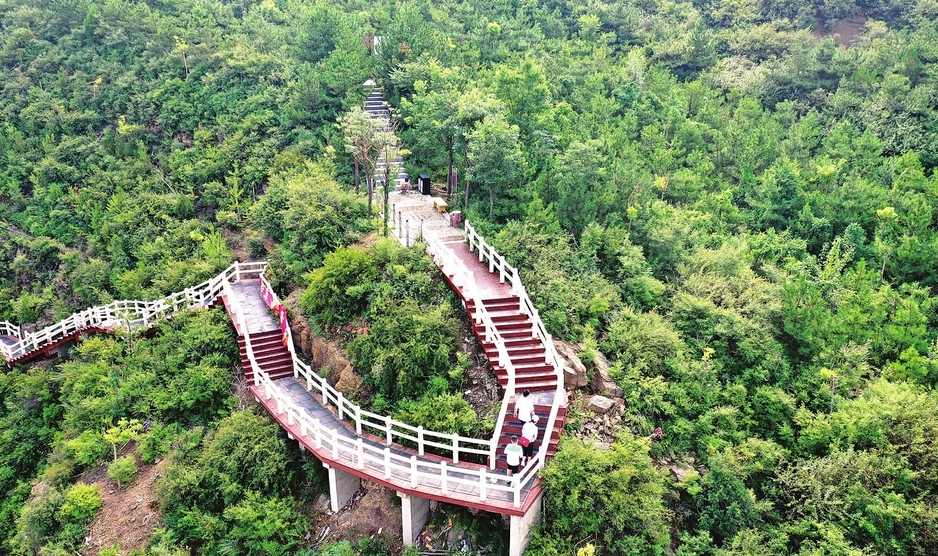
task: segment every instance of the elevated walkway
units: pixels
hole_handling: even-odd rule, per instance
[[[405,544],[411,544],[429,517],[429,499],[511,516],[510,556],[521,556],[531,527],[540,517],[542,494],[537,473],[553,453],[567,413],[560,360],[514,269],[466,223],[465,231],[427,221],[423,237],[430,255],[463,301],[487,356],[505,394],[492,439],[477,439],[422,429],[366,410],[350,402],[295,355],[286,311],[263,275],[267,263],[237,263],[202,284],[154,301],[121,301],[77,313],[37,332],[24,334],[16,324],[0,323],[0,351],[10,365],[51,351],[90,332],[112,332],[150,328],[159,320],[179,311],[207,307],[222,301],[237,329],[244,373],[256,398],[302,448],[314,454],[329,469],[331,504],[335,512],[349,501],[364,479],[392,488],[401,496]],[[512,415],[517,389],[530,389],[541,421],[536,456],[512,478],[506,477],[503,451],[510,435],[521,432]],[[412,202],[413,210],[422,210],[419,202]],[[452,239],[464,233],[465,242]],[[396,229],[397,239],[407,242]]]
[[[112,333],[151,328],[157,322],[179,311],[210,307],[223,300],[226,288],[229,284],[251,276],[255,277],[266,269],[267,263],[235,263],[216,276],[194,287],[151,301],[116,301],[107,305],[92,307],[74,314],[54,324],[32,332],[24,332],[20,326],[0,321],[0,353],[8,365],[26,362],[34,358],[62,354],[69,345],[92,333]]]

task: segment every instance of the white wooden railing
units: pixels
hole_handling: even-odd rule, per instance
[[[525,470],[511,478],[499,473],[494,473],[483,467],[466,467],[451,465],[445,460],[435,460],[420,458],[416,455],[404,456],[393,452],[389,444],[383,445],[368,442],[360,435],[351,436],[336,428],[328,427],[297,404],[263,372],[254,374],[266,400],[274,400],[277,414],[285,415],[288,426],[297,425],[307,444],[314,447],[320,454],[328,454],[328,458],[377,479],[391,480],[395,477],[407,477],[411,488],[438,488],[443,495],[451,495],[459,485],[478,487],[478,501],[485,502],[493,491],[509,492],[514,507],[521,507],[521,491],[530,484],[536,473],[543,465],[546,451],[542,450]],[[461,492],[458,497],[464,499],[467,495]]]
[[[4,321],[0,321],[0,335],[14,337],[19,338],[21,334],[20,327],[11,323]]]
[[[490,472],[487,468],[457,466],[463,453],[490,457],[491,470],[494,466],[497,436],[489,441],[427,430],[395,420],[388,416],[370,412],[351,402],[296,356],[292,341],[292,333],[287,328],[287,345],[293,360],[295,378],[305,379],[307,391],[318,391],[323,407],[334,406],[339,420],[348,420],[355,425],[355,437],[351,438],[338,429],[327,427],[294,402],[257,364],[249,338],[245,335],[246,352],[255,373],[255,380],[267,400],[275,400],[278,415],[286,414],[288,425],[299,425],[302,433],[316,449],[331,454],[331,459],[360,470],[373,477],[388,479],[396,472],[409,477],[411,487],[428,486],[438,487],[445,496],[458,484],[479,486],[479,501],[484,502],[491,491],[508,491],[516,508],[521,505],[521,492],[533,479],[538,469],[543,466],[545,450],[541,450],[523,472],[510,479],[503,474]],[[392,453],[391,445],[403,441],[416,444],[418,454],[407,457]],[[451,465],[445,460],[417,459],[425,454],[428,447],[452,454]],[[383,440],[383,446],[365,440],[363,435],[367,432]],[[264,276],[260,276],[272,295],[272,306],[280,302]],[[235,311],[240,328],[246,329],[239,311]],[[507,350],[503,356],[507,362]]]
[[[397,442],[407,441],[415,444],[420,455],[424,455],[428,447],[452,454],[452,461],[458,464],[460,455],[469,454],[485,456],[490,455],[497,440],[488,440],[466,437],[456,434],[437,432],[395,420],[389,416],[370,412],[349,400],[323,377],[316,373],[298,357],[293,346],[292,333],[288,327],[286,332],[288,337],[286,344],[292,358],[295,378],[305,380],[307,392],[316,391],[320,396],[323,407],[334,406],[340,420],[347,420],[354,424],[356,434],[361,435],[365,432],[383,438],[387,445]],[[261,276],[272,296],[272,305],[278,304],[279,300],[265,277]],[[253,354],[249,348],[248,353]]]
[[[479,261],[483,263],[488,262],[489,271],[498,274],[501,283],[508,282],[512,288],[512,293],[518,297],[520,308],[531,319],[534,335],[542,342],[546,353],[545,362],[553,366],[556,376],[557,386],[546,425],[545,436],[537,457],[542,458],[553,432],[560,406],[565,403],[566,397],[563,373],[563,363],[556,350],[551,335],[547,332],[536,308],[528,296],[516,268],[508,264],[505,258],[501,255],[479,235],[467,220],[465,224],[465,236],[471,252],[478,249]],[[506,399],[515,392],[506,393]],[[503,411],[507,408],[507,404],[503,404]]]
[[[216,276],[196,286],[154,301],[116,301],[104,306],[93,307],[74,314],[54,324],[37,331],[20,335],[19,328],[9,323],[3,323],[5,335],[15,337],[19,340],[9,346],[0,342],[0,351],[7,361],[11,361],[87,329],[120,330],[127,331],[150,327],[152,323],[178,311],[207,306],[221,294],[225,285],[233,281],[259,275],[266,269],[267,263],[240,263],[236,262]]]

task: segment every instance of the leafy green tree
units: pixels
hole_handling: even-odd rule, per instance
[[[428,394],[417,401],[409,400],[403,400],[398,404],[399,408],[394,417],[413,426],[422,426],[428,430],[457,434],[470,437],[478,435],[483,429],[483,424],[467,400],[460,395],[444,392],[437,392]],[[447,386],[445,381],[431,380],[431,385]]]
[[[309,285],[302,295],[300,302],[306,314],[322,325],[331,326],[342,324],[361,314],[368,305],[371,283],[378,275],[378,267],[374,258],[367,250],[358,247],[340,248],[325,256],[323,265],[308,275]]]
[[[671,513],[662,505],[663,481],[654,468],[648,455],[648,444],[624,432],[607,448],[564,437],[559,451],[542,473],[547,494],[546,511],[551,517],[544,530],[539,530],[532,541],[533,550],[551,538],[563,539],[564,547],[570,549],[585,539],[594,538],[606,554],[664,554],[669,543],[667,525]]]
[[[368,194],[368,215],[372,214],[371,206],[374,188],[374,177],[379,155],[381,154],[377,136],[383,126],[381,120],[372,117],[361,108],[356,108],[342,116],[338,123],[345,137],[345,147],[351,153],[354,160],[354,182],[356,194],[359,190],[361,171],[365,172],[365,184]]]
[[[118,446],[122,446],[135,439],[143,429],[143,424],[138,420],[121,419],[117,425],[106,430],[103,435],[104,440],[111,444],[113,451],[113,461],[116,463],[118,459]]]
[[[417,399],[426,390],[428,382],[435,377],[445,378],[456,362],[457,334],[456,324],[444,305],[426,309],[409,299],[383,309],[371,323],[370,334],[357,336],[349,345],[348,350],[353,365],[364,374],[364,378],[387,402],[394,403],[402,398]]]
[[[348,245],[359,238],[370,228],[365,204],[355,196],[342,190],[323,165],[311,164],[272,180],[267,193],[256,206],[253,213],[255,224],[269,233],[273,232],[272,239],[282,241],[281,250],[289,271],[291,281],[298,280],[302,274],[320,265],[326,254],[340,246]]]
[[[158,493],[167,528],[164,543],[202,547],[209,552],[219,549],[229,531],[234,530],[234,536],[228,539],[242,550],[261,550],[261,546],[274,547],[278,539],[289,544],[297,542],[302,530],[294,509],[277,498],[286,495],[292,476],[285,444],[273,422],[250,411],[239,411],[219,422],[217,429],[205,438],[203,447],[185,446],[174,454],[172,464],[158,485]],[[260,512],[273,520],[270,524],[251,522],[250,511]],[[279,533],[267,528],[276,522],[285,525]],[[249,500],[259,502],[252,511],[245,505]]]
[[[567,149],[557,156],[557,183],[558,199],[556,207],[558,217],[565,228],[578,237],[588,223],[595,220],[598,215],[598,196],[607,179],[605,158],[601,152],[599,141],[594,140],[585,143],[579,142],[572,142]]]
[[[523,163],[523,155],[519,145],[519,132],[517,127],[510,125],[506,119],[497,115],[489,115],[476,125],[468,136],[467,159],[469,163],[469,178],[474,182],[486,184],[489,193],[488,214],[490,221],[494,218],[496,191],[503,192],[509,189],[516,181]]]
[[[125,485],[129,485],[138,470],[134,455],[130,455],[117,459],[108,466],[108,475],[118,484],[118,488],[122,488]]]
[[[709,458],[710,468],[701,481],[703,491],[701,495],[699,528],[710,532],[718,546],[726,539],[732,539],[740,531],[756,524],[759,519],[756,510],[756,504],[752,494],[747,490],[743,482],[726,463],[719,458]]]
[[[220,542],[218,548],[219,552],[234,552],[253,555],[282,555],[293,554],[300,545],[308,527],[305,517],[299,513],[289,499],[277,498],[266,498],[253,491],[248,491],[242,501],[235,505],[225,508],[223,518],[231,524],[230,530]]]

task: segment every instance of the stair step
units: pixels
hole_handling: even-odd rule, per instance
[[[506,338],[504,343],[509,352],[514,349],[532,348],[544,349],[542,343],[538,338],[532,336],[529,338]],[[488,350],[495,350],[495,344],[491,342],[482,342],[483,349]]]
[[[513,311],[520,312],[520,302],[518,298],[512,297],[513,298],[508,298],[489,300],[484,300],[483,304],[488,311]]]
[[[524,375],[555,376],[557,375],[553,366],[541,363],[537,364],[531,365],[515,365],[515,376]],[[498,365],[493,365],[493,369],[496,374],[507,374],[507,370],[505,368]]]
[[[549,414],[551,410],[551,405],[535,404],[534,410],[537,415],[542,416]],[[558,406],[558,417],[566,416],[568,409],[566,406]],[[509,414],[513,414],[515,404],[512,401],[508,406],[508,410]]]
[[[498,328],[501,328],[503,324],[511,325],[512,324],[524,324],[531,325],[531,319],[522,313],[512,312],[507,313],[489,313],[489,316],[492,322],[495,323]]]
[[[515,358],[538,357],[543,361],[546,361],[546,351],[538,342],[538,346],[534,347],[518,347],[506,346],[507,352],[514,362]],[[498,351],[493,344],[490,348],[483,348],[486,354],[490,359],[498,356]]]
[[[503,339],[534,339],[532,326],[528,323],[526,324],[522,323],[517,325],[512,324],[496,326],[496,329]],[[481,325],[474,325],[473,328],[479,337],[484,337],[485,327]]]
[[[293,362],[291,357],[276,356],[272,357],[267,357],[255,358],[257,365],[264,369],[280,365],[287,365],[292,366]],[[250,360],[244,359],[242,361],[250,364]]]
[[[520,435],[522,430],[522,426],[515,424],[516,422],[511,415],[505,417],[506,418],[500,434],[503,442],[512,435]],[[546,419],[542,418],[538,424],[538,439],[539,441],[543,439],[546,431]],[[561,430],[555,424],[554,431]]]
[[[557,381],[555,380],[546,380],[538,382],[525,382],[524,384],[520,385],[516,382],[516,387],[521,386],[526,389],[530,390],[532,392],[551,391],[555,391],[557,387]],[[499,378],[499,383],[503,388],[507,386],[507,379]]]
[[[257,357],[266,356],[272,354],[287,354],[289,357],[289,352],[282,344],[278,343],[274,345],[255,347],[252,351],[256,358]],[[247,348],[240,348],[239,351],[242,357],[242,358],[247,357]]]
[[[500,454],[496,459],[496,469],[503,470],[507,470],[507,465],[504,454]],[[547,449],[547,457],[552,457],[556,454],[556,450]],[[524,467],[521,468],[523,471]]]
[[[520,367],[535,365],[546,365],[546,354],[542,353],[529,355],[519,355],[509,352],[509,356],[513,365],[517,368]]]

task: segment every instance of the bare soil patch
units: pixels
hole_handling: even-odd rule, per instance
[[[314,547],[346,540],[354,544],[364,537],[381,539],[381,544],[389,547],[394,554],[398,554],[404,549],[401,542],[402,522],[400,503],[394,491],[377,484],[363,481],[362,488],[347,506],[334,514],[328,511],[329,502],[328,495],[322,495],[310,510],[319,512],[311,527],[311,540]]]
[[[97,484],[103,501],[100,511],[89,526],[83,554],[96,554],[102,549],[119,546],[121,554],[127,554],[133,550],[145,548],[154,530],[163,524],[157,504],[155,489],[155,483],[163,474],[168,460],[162,460],[154,464],[144,464],[137,457],[138,471],[132,484],[121,489],[117,485],[107,474],[107,465],[101,465],[85,473],[80,480],[88,484]],[[133,444],[124,449],[124,455],[134,452]]]
[[[843,47],[851,47],[860,34],[868,19],[865,13],[861,13],[853,17],[840,20],[835,23],[828,31],[823,24],[818,25],[813,32],[816,37],[823,38],[833,36],[837,45]]]

